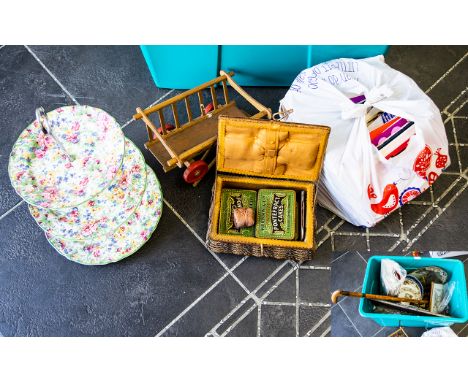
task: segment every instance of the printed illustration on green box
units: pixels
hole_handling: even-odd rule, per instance
[[[256,237],[260,238],[264,238],[288,240],[294,240],[296,237],[296,193],[292,190],[270,189],[260,189],[258,193],[256,228]]]
[[[252,237],[254,236],[255,226],[237,229],[234,225],[233,210],[237,208],[251,208],[256,211],[257,191],[249,190],[223,189],[221,196],[221,203],[219,223],[219,233],[224,234],[238,235]]]

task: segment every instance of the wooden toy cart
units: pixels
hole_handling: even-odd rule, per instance
[[[208,164],[205,160],[212,146],[216,143],[218,122],[219,115],[225,115],[235,117],[248,117],[259,119],[263,117],[272,118],[271,110],[254,99],[231,78],[234,74],[233,72],[227,73],[221,70],[219,77],[144,110],[139,107],[136,109],[137,113],[132,117],[136,120],[143,119],[146,125],[148,136],[148,141],[144,146],[157,158],[166,173],[176,167],[186,167],[183,177],[186,182],[195,186],[215,163],[215,158]],[[229,99],[227,83],[254,107],[259,111],[251,117],[244,111],[238,108],[235,101]],[[194,117],[190,105],[189,97],[196,94],[199,103],[200,115]],[[187,122],[181,125],[177,103],[182,101],[185,103]],[[171,108],[174,121],[174,125],[166,123],[163,112],[163,108]],[[158,115],[160,127],[156,127],[148,116],[156,111]],[[211,102],[206,105],[204,103],[203,90],[209,89]],[[222,88],[224,103],[219,103],[217,97],[217,90]],[[200,159],[194,159],[201,154]],[[222,87],[216,86],[221,83]]]

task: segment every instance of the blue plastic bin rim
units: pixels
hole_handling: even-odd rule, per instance
[[[461,293],[465,296],[465,305],[464,309],[465,313],[465,317],[451,317],[447,318],[439,317],[426,316],[408,315],[364,312],[363,307],[365,299],[361,297],[359,307],[359,312],[362,317],[374,319],[393,319],[398,317],[402,320],[413,321],[424,321],[436,325],[439,323],[443,325],[449,322],[450,324],[459,323],[465,323],[468,319],[468,305],[467,300],[466,281],[462,287]],[[428,257],[391,256],[377,255],[369,258],[364,279],[362,286],[362,292],[366,293],[365,287],[367,286],[369,277],[369,268],[372,263],[376,261],[379,262],[384,259],[390,259],[397,262],[420,261],[433,263],[430,265],[444,267],[444,264],[457,264],[456,266],[460,267],[465,277],[463,262],[457,259],[444,259]]]

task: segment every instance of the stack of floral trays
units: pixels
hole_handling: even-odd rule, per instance
[[[12,150],[9,163],[9,174],[12,185],[18,194],[28,203],[31,214],[38,224],[45,232],[47,239],[58,252],[70,260],[87,265],[102,265],[118,261],[136,252],[149,238],[157,227],[162,211],[162,192],[158,179],[150,167],[146,165],[142,154],[130,139],[125,138],[119,125],[111,116],[102,110],[88,106],[70,106],[53,110],[47,114],[49,133],[45,133],[37,119],[21,133]]]

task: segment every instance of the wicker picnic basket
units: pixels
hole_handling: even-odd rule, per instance
[[[311,259],[316,247],[314,238],[315,222],[315,204],[316,184],[320,174],[329,134],[330,127],[281,122],[276,120],[256,120],[249,118],[236,118],[221,115],[218,125],[218,141],[216,165],[216,177],[212,192],[212,196],[206,240],[207,247],[214,252],[302,261]],[[303,240],[281,240],[223,234],[218,232],[221,192],[222,188],[254,189],[268,188],[273,189],[290,189],[298,191],[305,191],[305,234]],[[246,158],[245,154],[252,145],[263,148],[263,154],[253,162]],[[243,136],[249,137],[246,141],[242,141]]]

